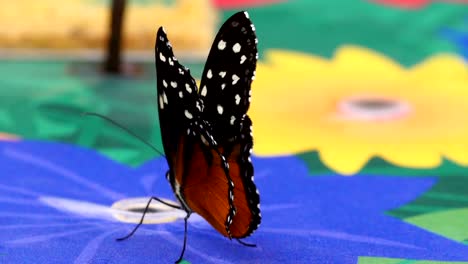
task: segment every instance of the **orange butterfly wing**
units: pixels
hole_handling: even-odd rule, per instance
[[[180,193],[183,200],[188,206],[190,210],[199,214],[206,220],[219,232],[225,236],[230,237],[228,226],[234,215],[234,208],[230,196],[231,182],[227,176],[223,164],[224,162],[222,157],[208,145],[206,145],[200,140],[195,140],[189,142],[185,141],[180,143],[181,150],[175,163],[176,167],[175,179],[180,186]],[[190,156],[191,163],[184,162],[186,156]]]

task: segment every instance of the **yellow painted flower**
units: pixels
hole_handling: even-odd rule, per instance
[[[326,59],[306,54],[276,50],[267,52],[264,60],[258,64],[257,77],[253,84],[253,98],[250,113],[254,123],[254,133],[255,141],[254,152],[258,155],[274,155],[293,154],[318,149],[322,162],[333,170],[343,174],[353,174],[359,171],[371,157],[378,156],[398,166],[416,168],[432,168],[438,166],[444,157],[463,165],[468,165],[468,69],[462,59],[453,55],[443,54],[436,55],[410,68],[405,68],[389,58],[368,49],[351,46],[345,46],[336,51],[332,59]]]

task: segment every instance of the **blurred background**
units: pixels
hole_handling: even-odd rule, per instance
[[[133,137],[101,120],[79,115],[85,111],[99,112],[119,122],[162,149],[156,105],[156,83],[153,49],[157,27],[165,26],[177,57],[199,79],[212,41],[221,23],[234,12],[247,9],[256,28],[259,41],[259,61],[250,112],[254,123],[255,155],[264,156],[296,155],[304,160],[313,175],[336,174],[347,176],[366,174],[409,176],[438,176],[437,185],[412,203],[392,212],[395,217],[407,218],[468,207],[468,67],[468,1],[431,0],[128,0],[0,0],[0,138],[6,140],[40,140],[66,142],[94,149],[120,162],[135,166],[155,157],[155,153]],[[457,226],[466,235],[456,236],[424,218],[417,218],[414,223],[464,243],[468,241],[468,225]],[[438,215],[445,226],[455,226],[451,220],[468,215],[466,208],[456,216]]]

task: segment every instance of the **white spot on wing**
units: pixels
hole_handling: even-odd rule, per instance
[[[242,55],[241,57],[240,64],[243,64],[247,58],[245,55]]]
[[[164,103],[167,104],[168,104],[168,100],[166,94],[163,92],[162,94]]]
[[[224,82],[221,86],[221,88],[223,91],[226,86],[226,84]]]
[[[179,91],[179,97],[182,98],[183,98],[183,92],[181,91]]]
[[[210,79],[212,78],[212,72],[210,68],[207,73],[207,78]]]
[[[159,95],[159,103],[160,109],[164,109],[164,104],[163,99],[161,95]]]
[[[221,105],[217,105],[217,110],[220,115],[222,115],[224,109],[223,108]]]
[[[201,92],[201,96],[204,96],[204,98],[207,94],[207,89],[205,84],[202,88]]]
[[[180,68],[178,69],[179,73],[179,74],[184,75],[184,71]]]
[[[166,59],[164,55],[160,52],[159,55],[160,60],[164,62],[166,61]]]
[[[232,81],[233,79],[232,84],[235,85],[238,81],[240,79],[237,75],[233,74],[232,77]]]
[[[172,82],[170,83],[173,88],[176,88],[177,86],[177,82],[173,81],[175,82]]]
[[[226,46],[226,42],[222,40],[221,39],[218,43],[218,49],[220,50],[224,50]]]
[[[236,94],[235,97],[235,101],[236,105],[239,105],[241,100],[241,98],[239,94]]]
[[[161,81],[163,82],[163,86],[167,88],[168,86],[167,82],[165,80]]]
[[[240,52],[241,48],[241,45],[239,43],[235,43],[237,44],[234,44],[232,50],[233,48],[234,53],[236,53]]]
[[[187,110],[186,109],[184,113],[185,115],[188,119],[192,119],[193,117],[193,115]]]
[[[209,143],[203,135],[200,135],[200,136],[202,143],[206,145],[207,146],[209,146]]]
[[[192,89],[188,83],[187,84],[186,82],[185,87],[187,91],[187,92],[192,93]]]
[[[220,73],[219,71],[219,75],[222,77],[220,78],[224,78],[226,74],[226,72],[225,71],[221,71]]]
[[[230,122],[231,126],[232,124],[233,126],[236,119],[235,116],[231,116]]]
[[[171,58],[168,58],[169,63],[172,67],[174,64]]]
[[[249,19],[250,18],[248,12],[246,11],[244,11],[244,14],[247,19]]]

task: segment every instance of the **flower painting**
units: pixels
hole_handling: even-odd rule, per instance
[[[372,157],[377,156],[397,166],[416,168],[432,168],[440,166],[443,156],[461,165],[468,165],[468,156],[464,153],[468,146],[468,116],[459,114],[468,111],[468,97],[466,67],[463,58],[450,54],[441,54],[435,55],[409,68],[404,67],[384,55],[366,48],[354,46],[345,46],[338,49],[330,60],[313,55],[290,51],[278,50],[267,51],[263,62],[259,63],[257,70],[257,78],[253,85],[253,97],[257,99],[252,102],[251,115],[255,126],[256,142],[253,153],[264,156],[294,154],[317,149],[322,162],[336,172],[348,175],[357,173]],[[433,76],[429,81],[426,76]]]
[[[151,161],[138,168],[132,168],[116,163],[90,150],[68,145],[53,143],[23,141],[0,143],[0,165],[3,174],[0,180],[0,249],[4,254],[0,256],[1,263],[127,263],[170,262],[176,259],[181,249],[183,237],[183,211],[162,211],[159,220],[144,225],[130,238],[122,242],[114,240],[129,233],[140,218],[141,212],[124,211],[114,205],[136,198],[154,195],[170,200],[175,199],[163,175],[167,167],[164,159],[160,158]],[[185,259],[192,263],[276,263],[293,262],[322,263],[357,263],[359,257],[378,257],[456,261],[468,261],[468,246],[433,233],[388,215],[387,211],[409,202],[430,188],[436,181],[432,178],[408,178],[368,176],[350,178],[337,176],[310,176],[303,162],[294,157],[254,158],[256,182],[260,190],[263,221],[258,231],[246,241],[257,244],[256,248],[245,247],[220,235],[196,214],[190,218],[188,230],[188,246]],[[149,218],[158,214],[149,212]]]

